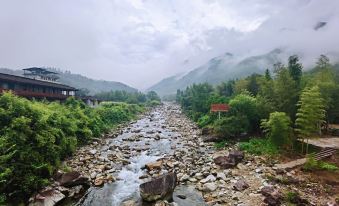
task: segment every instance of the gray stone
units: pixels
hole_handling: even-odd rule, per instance
[[[212,192],[216,190],[217,188],[216,184],[214,183],[206,183],[205,185],[204,183],[203,190],[203,191],[208,192]]]
[[[60,192],[60,191],[52,189],[49,189],[41,192],[37,195],[36,196],[33,201],[29,203],[29,206],[53,206],[65,198],[65,195]]]
[[[173,201],[179,206],[205,206],[207,205],[204,200],[201,193],[191,186],[179,185],[181,186],[176,187],[173,193]]]
[[[140,185],[140,195],[144,201],[154,201],[168,197],[173,191],[176,186],[177,181],[177,177],[175,173],[169,173],[167,174],[166,174],[151,180]]]

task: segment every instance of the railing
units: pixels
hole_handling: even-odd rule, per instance
[[[36,92],[24,90],[16,90],[6,89],[0,88],[0,93],[1,93],[5,91],[10,91],[19,96],[27,97],[42,98],[60,99],[62,100],[67,98],[71,95],[67,95],[51,93]]]

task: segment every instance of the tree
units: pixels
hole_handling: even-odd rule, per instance
[[[249,79],[247,87],[247,89],[251,94],[256,95],[258,94],[259,90],[259,84],[257,80],[260,76],[261,78],[261,76],[257,74],[253,74],[247,79]]]
[[[229,115],[234,116],[241,115],[246,117],[249,124],[250,125],[247,131],[248,132],[255,131],[259,128],[259,124],[260,120],[257,108],[257,105],[256,98],[247,92],[244,92],[236,96],[229,102],[230,108]]]
[[[292,55],[294,56],[290,56],[288,60],[288,69],[291,76],[296,83],[297,86],[300,86],[300,83],[302,75],[302,69],[303,67],[301,63],[299,63],[299,57],[296,55]]]
[[[325,115],[325,111],[324,100],[321,96],[321,94],[318,86],[314,86],[312,87],[308,87],[304,89],[301,95],[300,101],[298,103],[298,110],[296,116],[296,131],[298,135],[302,140],[302,153],[303,151],[304,139],[307,138],[306,155],[308,152],[308,139],[313,137],[317,132],[321,135],[321,125],[324,121]]]
[[[317,64],[317,68],[322,69],[331,67],[330,66],[330,61],[328,57],[322,54],[321,56],[320,54],[320,56],[316,64]]]
[[[273,143],[277,148],[284,148],[288,147],[292,145],[291,136],[291,130],[292,132],[291,123],[291,119],[283,112],[274,112],[270,114],[269,119],[269,120],[264,119],[261,123],[261,127],[267,135],[267,136],[272,144]]]
[[[217,93],[221,96],[229,97],[233,95],[234,93],[234,86],[235,82],[234,80],[230,80],[226,82],[223,82],[216,87]]]
[[[157,101],[161,101],[160,97],[158,95],[155,91],[149,91],[146,96],[147,96],[148,100],[153,101],[153,100]]]
[[[265,72],[265,78],[267,81],[272,80],[271,74],[269,69],[266,69]]]
[[[296,110],[296,106],[298,99],[298,94],[299,92],[294,81],[286,68],[282,68],[277,72],[277,77],[274,82],[274,97],[275,105],[277,106],[277,110],[286,113],[291,117],[292,121],[295,117]]]

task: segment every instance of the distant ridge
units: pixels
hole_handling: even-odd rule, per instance
[[[211,59],[205,64],[195,69],[184,75],[177,75],[166,78],[162,80],[148,89],[149,91],[152,90],[156,91],[161,96],[173,94],[175,93],[177,89],[185,89],[186,87],[195,83],[202,83],[207,82],[213,84],[217,84],[223,81],[226,81],[231,79],[244,77],[253,73],[262,74],[267,68],[271,68],[274,64],[282,60],[283,51],[280,49],[276,49],[266,54],[248,57],[241,60],[236,59],[232,53],[226,53],[220,56]]]

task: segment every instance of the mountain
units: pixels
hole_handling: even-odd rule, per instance
[[[272,68],[273,64],[281,61],[282,50],[276,49],[268,53],[261,55],[248,57],[240,60],[230,53],[225,53],[224,55],[216,57],[211,59],[205,64],[195,69],[184,75],[177,75],[170,77],[164,79],[159,82],[148,89],[149,91],[152,90],[156,91],[161,96],[167,95],[175,93],[177,89],[184,89],[188,86],[194,83],[200,83],[207,82],[213,84],[217,84],[223,81],[226,81],[230,79],[238,78],[247,76],[253,73],[262,73],[268,68]]]
[[[110,81],[100,80],[96,80],[89,78],[86,77],[79,74],[72,74],[71,72],[67,71],[63,71],[55,69],[51,68],[53,69],[47,69],[49,70],[58,72],[60,78],[57,82],[64,84],[74,87],[78,89],[86,89],[89,91],[89,95],[92,95],[100,92],[104,92],[114,90],[123,90],[129,92],[134,92],[138,90],[120,82]],[[9,74],[22,76],[23,74],[23,70],[13,70],[4,68],[0,68],[0,73],[4,73]]]

